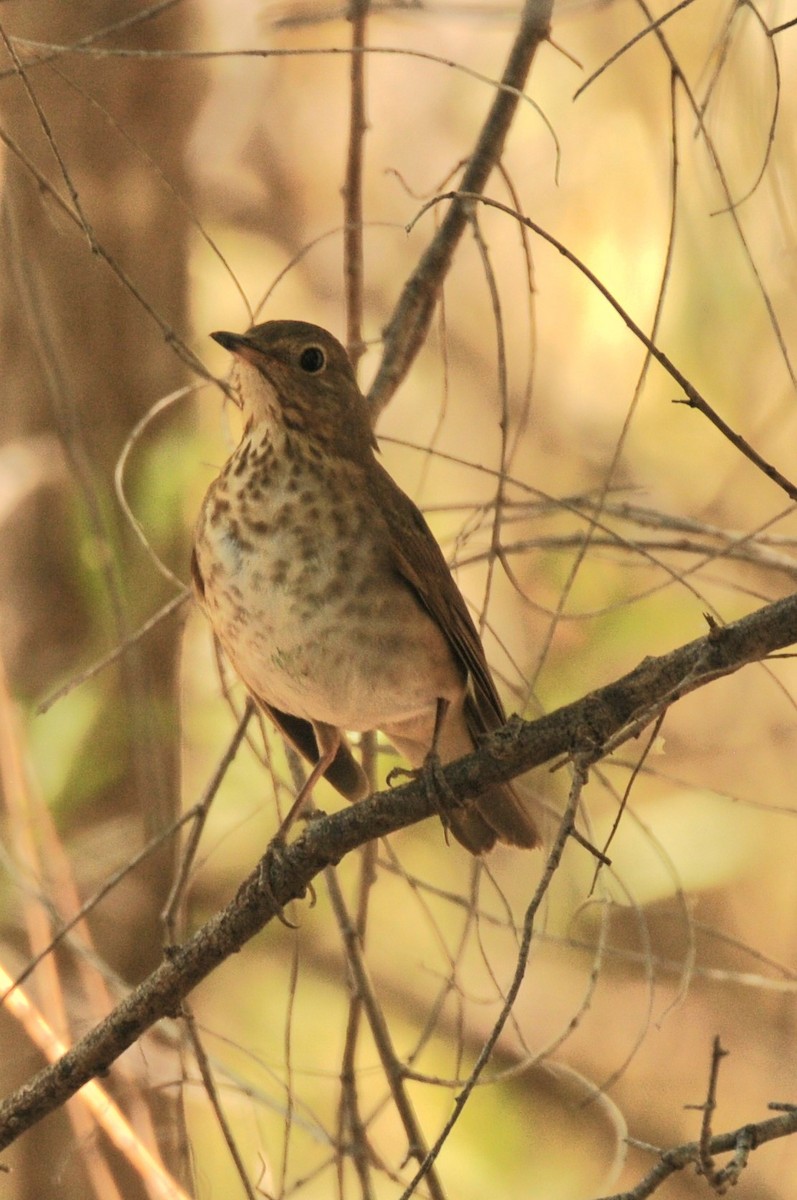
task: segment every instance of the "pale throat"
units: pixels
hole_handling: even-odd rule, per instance
[[[279,442],[279,435],[282,430],[281,409],[276,389],[263,372],[244,359],[236,359],[232,376],[231,384],[240,402],[241,409],[247,430],[265,423],[275,436],[271,439]]]

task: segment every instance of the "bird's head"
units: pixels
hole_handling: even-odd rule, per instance
[[[219,331],[210,336],[236,357],[233,389],[248,425],[255,427],[263,421],[276,433],[313,442],[329,452],[355,459],[370,452],[375,446],[368,405],[359,388],[347,352],[334,336],[319,326],[299,321],[275,320],[256,325],[243,334]]]

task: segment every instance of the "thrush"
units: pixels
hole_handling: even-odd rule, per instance
[[[312,765],[310,787],[323,775],[349,801],[367,795],[368,783],[350,748],[345,732],[381,731],[414,768],[421,768],[432,753],[444,764],[472,752],[481,736],[503,725],[505,716],[475,624],[424,516],[380,464],[368,409],[343,346],[323,328],[299,321],[277,320],[253,326],[245,333],[217,332],[210,335],[235,356],[231,388],[245,418],[242,440],[206,494],[197,525],[191,566],[195,591],[229,660],[262,711]],[[535,821],[514,788],[493,784],[468,805],[448,811],[445,819],[457,839],[475,855],[490,849],[497,840],[529,848],[539,842]]]

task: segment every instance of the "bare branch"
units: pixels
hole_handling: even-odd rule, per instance
[[[228,957],[237,951],[292,901],[304,896],[314,877],[357,847],[438,813],[441,797],[431,795],[421,778],[329,816],[315,816],[304,833],[284,851],[270,850],[242,885],[234,899],[182,945],[171,948],[167,959],[98,1025],[55,1064],[44,1069],[0,1105],[0,1149],[68,1099],[89,1080],[107,1071],[116,1058],[159,1019],[179,1013],[182,999]],[[687,693],[797,641],[797,597],[789,597],[724,627],[713,625],[708,634],[666,655],[648,658],[626,676],[536,721],[527,723],[516,717],[485,740],[479,751],[442,769],[456,805],[481,794],[490,783],[508,780],[559,755],[579,756],[583,762],[596,761],[611,738],[614,745]]]
[[[757,1123],[745,1125],[733,1131],[712,1137],[707,1148],[710,1155],[733,1152],[734,1158],[731,1165],[735,1167],[737,1177],[749,1157],[749,1153],[769,1141],[792,1135],[797,1131],[797,1106],[783,1106],[784,1110],[781,1115]],[[661,1153],[659,1162],[637,1186],[630,1190],[601,1198],[601,1200],[643,1200],[652,1195],[667,1178],[688,1166],[700,1163],[700,1142],[691,1142]],[[736,1182],[729,1177],[726,1182]],[[772,1104],[771,1108],[782,1107]]]
[[[468,203],[456,193],[451,193],[452,202],[437,232],[406,284],[384,333],[384,355],[368,397],[375,419],[388,402],[408,371],[426,336],[440,289],[468,220]],[[501,157],[506,136],[513,120],[534,55],[539,45],[548,38],[552,5],[549,0],[526,0],[515,41],[511,49],[501,81],[502,87],[496,94],[462,178],[460,193],[481,193]]]

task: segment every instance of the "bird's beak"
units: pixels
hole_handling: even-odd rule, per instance
[[[241,334],[225,331],[215,331],[210,334],[211,338],[231,353],[257,367],[262,367],[264,356],[245,334]],[[235,388],[229,393],[239,409],[243,407],[242,399]]]
[[[255,364],[260,353],[245,334],[240,334],[224,331],[217,331],[210,334],[211,338],[228,351]]]

